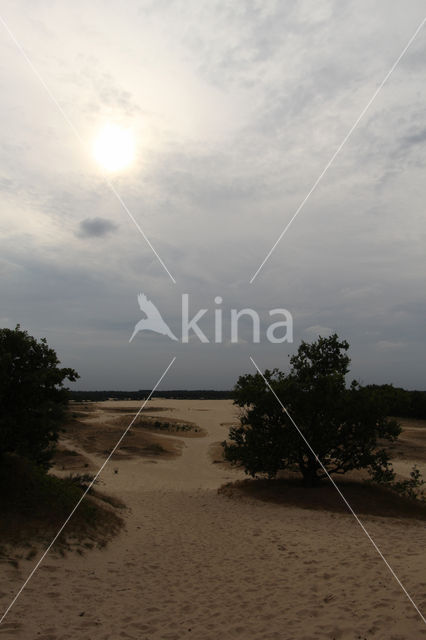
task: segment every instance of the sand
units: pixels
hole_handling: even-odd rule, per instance
[[[198,423],[208,434],[203,438],[182,438],[181,456],[168,459],[132,458],[113,459],[103,473],[100,489],[120,498],[127,504],[126,529],[103,550],[94,550],[81,557],[73,553],[64,558],[51,552],[0,627],[0,637],[51,640],[99,640],[126,638],[149,640],[176,640],[186,638],[201,640],[235,639],[254,640],[374,639],[401,640],[426,638],[426,627],[352,516],[290,507],[243,498],[233,499],[217,493],[219,485],[243,477],[241,472],[212,462],[212,445],[225,438],[236,413],[230,401],[183,401],[156,399],[151,404],[167,408],[157,414]],[[364,523],[419,607],[426,610],[426,567],[424,522],[365,516]],[[3,611],[33,567],[35,560],[21,562],[18,568],[1,566],[0,596]],[[101,465],[102,458],[86,452],[92,466]]]

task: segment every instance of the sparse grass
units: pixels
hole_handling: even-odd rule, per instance
[[[80,489],[85,490],[93,483],[93,484],[90,488],[89,493],[91,493],[93,489],[91,488],[98,483],[98,479],[96,479],[92,474],[84,473],[85,474],[77,473],[71,473],[66,479],[80,488]]]
[[[146,423],[147,426],[152,428],[153,427],[156,429],[177,432],[181,431],[184,432],[188,432],[192,431],[198,434],[199,429],[191,424],[184,424],[180,423],[172,424],[169,422],[162,422],[157,420],[153,423]],[[141,424],[140,426],[145,426]]]
[[[94,454],[103,458],[109,454],[130,422],[124,415],[103,423],[88,423],[76,420],[70,420],[65,426],[66,437],[74,442],[89,455]],[[128,459],[141,456],[151,457],[149,446],[157,444],[162,447],[161,455],[166,459],[171,459],[181,454],[182,444],[178,439],[155,434],[155,429],[137,428],[136,424],[128,432],[120,447],[114,454],[114,459]],[[80,470],[86,465],[80,464],[70,465],[69,462],[78,458],[59,457],[55,456],[55,463],[58,469]],[[87,460],[83,455],[82,460]]]
[[[148,416],[141,416],[134,422],[134,427],[141,428],[145,430],[158,431],[163,431],[173,435],[180,435],[186,437],[201,437],[205,436],[205,431],[195,423],[181,420],[174,418],[169,418],[166,420],[159,420],[147,415]]]
[[[109,495],[94,489],[91,494],[96,498],[110,505],[116,509],[125,509],[126,507],[124,502],[118,498]]]
[[[161,445],[153,443],[143,448],[144,452],[146,452],[151,453],[157,455],[162,454],[166,451],[165,450]]]
[[[52,539],[80,499],[89,477],[77,477],[59,478],[46,473],[31,463],[15,456],[4,456],[0,462],[0,544],[3,549],[7,549],[7,557],[32,557],[35,553],[33,546],[44,545]],[[123,520],[107,502],[106,498],[93,491],[93,495],[87,495],[81,503],[55,545],[58,549],[67,550],[74,549],[89,541],[95,545],[105,542],[118,532],[123,524]],[[28,548],[25,553],[18,550]]]

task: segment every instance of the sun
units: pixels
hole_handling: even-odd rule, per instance
[[[93,153],[96,160],[103,168],[109,171],[119,171],[125,169],[133,162],[135,154],[135,146],[134,137],[131,130],[124,128],[114,124],[106,124],[100,131],[93,144]]]

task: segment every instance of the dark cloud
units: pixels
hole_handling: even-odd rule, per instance
[[[92,218],[87,218],[81,221],[79,225],[79,229],[76,235],[82,238],[103,237],[117,230],[118,226],[110,220],[104,218],[98,217],[94,217]]]
[[[405,136],[401,139],[400,144],[403,149],[409,148],[416,145],[423,145],[426,141],[426,129],[424,128],[420,130]]]

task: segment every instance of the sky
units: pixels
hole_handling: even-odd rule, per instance
[[[424,2],[320,0],[305,1],[209,0],[98,1],[4,0],[0,12],[0,103],[1,293],[0,326],[14,328],[18,323],[33,336],[46,337],[64,365],[75,368],[81,376],[74,389],[150,389],[176,356],[160,388],[232,388],[240,374],[255,372],[249,355],[263,368],[288,369],[290,356],[302,342],[335,332],[350,343],[351,377],[366,383],[387,383],[425,390],[426,100],[426,27],[421,29],[254,280],[249,282],[425,17]],[[182,294],[189,294],[190,314],[208,308],[199,324],[211,341],[203,344],[193,334],[187,345],[151,331],[141,331],[128,343],[136,323],[143,317],[136,294],[143,293],[153,302],[174,334],[180,337]],[[108,122],[131,132],[135,147],[135,160],[121,171],[110,172],[95,159],[92,144]],[[271,344],[265,338],[270,309],[285,308],[293,315],[293,343]],[[237,344],[230,342],[230,309],[253,308],[261,319],[261,341],[253,345],[248,318]],[[214,343],[215,299],[222,297],[223,343]]]

